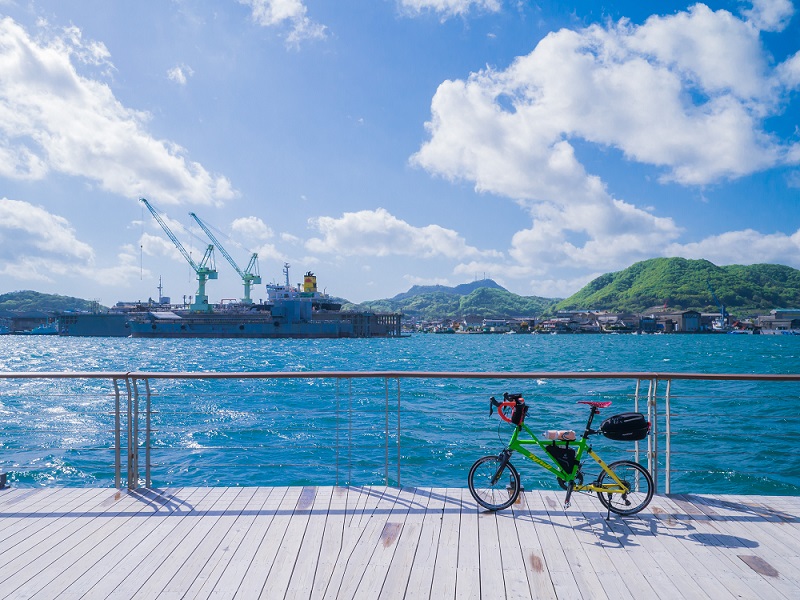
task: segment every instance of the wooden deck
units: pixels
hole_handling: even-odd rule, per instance
[[[79,488],[9,489],[0,491],[0,598],[143,598],[365,598],[483,598],[637,598],[711,598],[800,598],[800,499],[795,497],[717,496],[659,496],[637,517],[607,519],[597,499],[579,495],[565,512],[562,492],[527,491],[518,506],[496,514],[480,512],[465,489],[333,488],[182,488],[136,492]]]

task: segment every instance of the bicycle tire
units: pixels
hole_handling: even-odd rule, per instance
[[[654,483],[651,475],[647,469],[638,463],[627,460],[613,462],[608,467],[625,485],[630,491],[623,494],[615,493],[597,492],[600,501],[610,511],[623,516],[636,514],[647,506],[653,497],[654,489]],[[604,470],[598,478],[597,484],[602,485],[608,474]]]
[[[501,456],[491,455],[479,459],[471,467],[468,476],[468,484],[471,495],[479,505],[490,511],[498,511],[509,507],[517,500],[521,487],[520,476],[514,466],[508,461],[503,468]],[[508,480],[504,477],[506,470],[509,475]],[[495,484],[490,483],[497,475]],[[499,475],[497,469],[502,469]]]

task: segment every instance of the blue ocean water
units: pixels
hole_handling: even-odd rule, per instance
[[[522,392],[531,406],[527,422],[535,432],[552,428],[583,428],[587,408],[575,403],[582,398],[612,400],[613,404],[602,416],[634,409],[635,380],[586,380],[372,379],[224,380],[151,380],[153,485],[275,485],[400,483],[404,485],[465,486],[467,469],[477,457],[501,450],[512,430],[488,413],[488,396]],[[800,374],[800,336],[688,335],[416,335],[402,339],[314,340],[155,340],[124,338],[64,338],[53,336],[0,336],[0,372],[28,371],[261,372],[345,371],[755,373]],[[800,383],[691,381],[671,383],[672,419],[671,490],[713,493],[797,494],[800,490],[800,458],[792,449],[800,431]],[[14,485],[113,485],[113,389],[109,380],[10,380],[0,380],[0,465]],[[526,488],[553,486],[546,473],[515,458]],[[629,458],[633,446],[598,438],[594,447],[605,459]],[[662,483],[666,466],[661,435],[659,469]],[[663,433],[666,423],[662,416],[657,426]],[[145,425],[140,418],[140,444]]]

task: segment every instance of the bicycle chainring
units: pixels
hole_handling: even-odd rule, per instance
[[[577,485],[583,485],[583,473],[579,471],[576,475],[573,481]],[[567,483],[561,478],[556,478],[559,485],[563,490],[567,490]]]

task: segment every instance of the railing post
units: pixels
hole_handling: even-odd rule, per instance
[[[121,413],[121,405],[119,383],[119,379],[114,377],[113,382],[115,398],[115,409],[114,413],[115,417],[114,433],[115,457],[115,489],[121,489]]]
[[[138,444],[139,394],[137,381],[133,378],[133,394],[129,396],[128,425],[128,489],[133,490],[137,489],[139,476],[138,469]]]
[[[658,378],[651,380],[650,394],[648,400],[648,414],[651,424],[650,449],[649,453],[650,457],[648,466],[654,481],[654,492],[658,493],[658,423],[657,400]]]
[[[389,487],[389,473],[388,475],[389,467],[388,463],[389,445],[388,433],[389,427],[389,401],[388,378],[384,378],[385,396],[385,446],[384,450],[385,458],[385,485]]]
[[[668,378],[665,396],[665,494],[671,494],[671,412],[670,401],[671,379]]]
[[[402,488],[401,481],[401,386],[400,379],[398,376],[397,381],[397,488]]]
[[[341,379],[337,377],[336,382],[335,394],[336,406],[336,462],[335,466],[336,470],[335,483],[338,488],[339,484],[339,474],[340,452],[340,387]]]
[[[145,471],[145,487],[149,489],[152,487],[151,471],[151,440],[152,428],[151,417],[152,413],[151,392],[149,384],[149,379],[145,379],[146,401],[146,425],[145,448],[145,456],[146,460]]]

